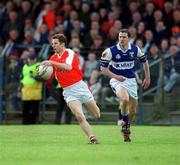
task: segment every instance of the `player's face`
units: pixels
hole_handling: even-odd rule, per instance
[[[62,51],[64,48],[64,43],[60,43],[58,39],[52,39],[52,43],[51,44],[53,48],[56,53]]]
[[[119,35],[119,44],[122,46],[126,46],[127,45],[129,41],[128,35],[129,34],[120,32]]]

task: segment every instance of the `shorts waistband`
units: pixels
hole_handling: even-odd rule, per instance
[[[84,82],[81,80],[69,86],[63,88],[63,90],[70,89],[73,87],[73,88],[77,86],[78,86],[79,83]]]

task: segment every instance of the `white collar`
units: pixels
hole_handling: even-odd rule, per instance
[[[128,49],[126,50],[122,50],[119,44],[119,43],[116,45],[118,49],[124,52],[130,49],[131,49],[131,45],[132,44],[128,43]]]

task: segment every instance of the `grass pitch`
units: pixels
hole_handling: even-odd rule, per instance
[[[101,144],[93,145],[88,144],[88,139],[83,133],[78,125],[46,125],[24,126],[0,126],[0,165],[122,165],[166,165],[173,164],[177,165],[180,164],[180,127],[163,127],[141,126],[132,126],[132,143],[124,143],[118,126],[112,125],[94,125],[93,128]]]

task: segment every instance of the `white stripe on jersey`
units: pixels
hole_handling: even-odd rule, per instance
[[[68,64],[72,66],[72,62],[74,57],[74,52],[70,49],[66,49],[66,50],[68,53],[68,57],[66,59],[66,64]]]
[[[113,68],[122,70],[131,69],[134,67],[134,61],[130,61],[126,62],[128,61],[122,62],[115,62],[111,61],[110,63],[113,67]]]
[[[143,57],[145,55],[143,51],[137,46],[138,49],[137,56],[139,58]]]
[[[112,57],[112,54],[110,48],[108,48],[102,53],[101,60],[111,61]]]

